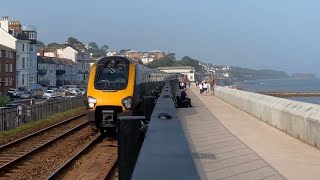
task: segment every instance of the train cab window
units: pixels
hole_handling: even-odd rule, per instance
[[[115,67],[104,67],[102,66],[98,67],[96,76],[95,81],[95,88],[101,90],[121,90],[126,88],[128,79],[128,68],[124,65],[119,65]]]

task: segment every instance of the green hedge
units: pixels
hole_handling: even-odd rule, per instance
[[[9,103],[10,102],[10,98],[7,96],[3,96],[5,97],[0,97],[0,107],[2,107]]]

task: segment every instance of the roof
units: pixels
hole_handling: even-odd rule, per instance
[[[37,61],[38,63],[47,64],[65,65],[75,65],[75,64],[72,60],[65,58],[50,57],[42,56],[37,56]]]
[[[147,53],[163,53],[163,51],[155,50],[151,50],[153,51],[147,51]]]
[[[86,50],[85,46],[83,44],[79,43],[71,45],[71,47],[78,51],[82,52]]]
[[[19,32],[21,33],[18,33],[16,37],[18,38],[16,39],[23,40],[29,40],[29,38],[27,34],[23,32]]]
[[[190,66],[173,66],[171,67],[161,67],[155,68],[161,70],[178,69],[194,69],[194,67]]]
[[[0,44],[0,50],[14,51],[17,51],[6,46]]]

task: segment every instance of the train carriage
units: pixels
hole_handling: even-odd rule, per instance
[[[128,58],[120,56],[109,56],[101,59],[91,67],[87,89],[88,104],[87,109],[87,118],[92,128],[98,130],[103,134],[110,132],[115,131],[116,127],[116,122],[119,115],[143,115],[142,102],[143,96],[151,95],[159,85],[163,85],[165,81],[176,77],[174,75],[165,73],[158,70],[156,70],[135,62]]]

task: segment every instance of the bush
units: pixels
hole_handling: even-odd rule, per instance
[[[2,107],[9,103],[10,102],[10,98],[7,96],[3,96],[5,97],[0,97],[0,107]]]

